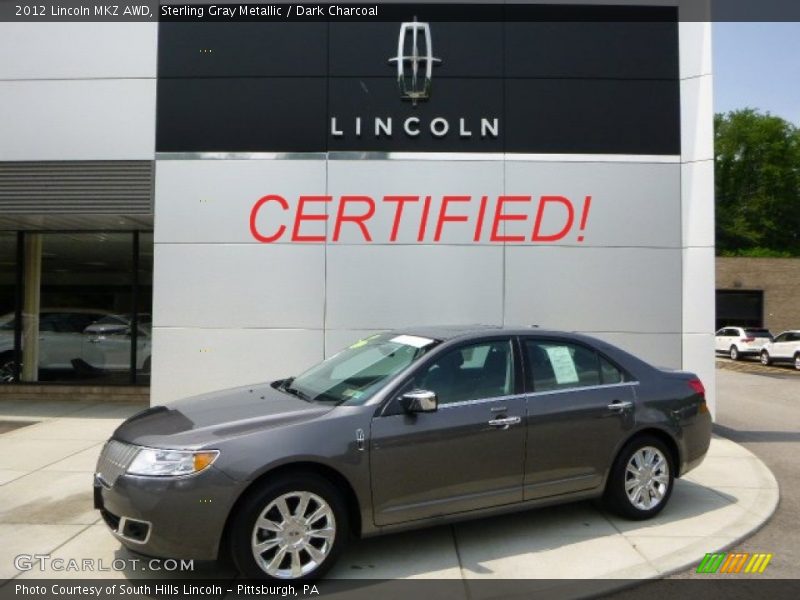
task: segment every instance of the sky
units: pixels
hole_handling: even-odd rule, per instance
[[[720,23],[713,24],[713,63],[715,112],[723,112],[748,107],[757,108],[783,118],[800,126],[800,23]]]

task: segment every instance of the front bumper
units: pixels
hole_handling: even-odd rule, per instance
[[[97,474],[94,479],[94,494],[95,508],[101,511],[103,519],[111,531],[127,548],[144,555],[182,559],[211,560],[216,559],[228,514],[240,491],[233,480],[212,466],[199,474],[179,477],[145,477],[122,474],[110,486]]]

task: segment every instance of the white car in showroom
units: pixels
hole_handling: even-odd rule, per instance
[[[760,354],[761,363],[766,366],[775,363],[792,363],[797,370],[800,370],[800,330],[792,330],[783,332],[777,336],[769,343],[762,348]]]
[[[759,356],[762,348],[773,339],[769,330],[761,328],[741,327],[730,326],[732,327],[725,327],[716,332],[715,337],[715,352],[727,354],[733,360],[738,360],[743,356]]]
[[[69,370],[78,369],[107,371],[124,371],[130,368],[131,333],[129,316],[114,314],[104,310],[68,308],[46,308],[39,311],[39,368],[46,370]],[[14,340],[15,318],[14,312],[0,316],[0,382],[12,382],[14,373]],[[137,339],[137,369],[149,373],[151,348],[149,315],[141,315]]]

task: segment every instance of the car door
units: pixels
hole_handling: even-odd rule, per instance
[[[789,357],[790,348],[789,337],[791,332],[784,332],[775,337],[769,348],[770,357],[774,359],[785,359]]]
[[[522,340],[527,396],[527,428],[528,432],[524,484],[524,499],[528,500],[594,489],[602,484],[620,443],[634,425],[635,384],[620,368],[588,346],[565,339],[529,337]]]
[[[80,358],[82,338],[80,326],[76,325],[73,313],[63,312],[41,313],[39,325],[39,367],[46,369],[72,369],[72,359]]]
[[[108,331],[84,333],[83,359],[94,368],[105,370],[125,370],[130,368],[131,360],[131,340],[130,327],[125,327],[110,329]],[[138,346],[141,349],[142,343],[140,339]]]
[[[388,525],[518,502],[522,499],[523,464],[525,440],[525,400],[518,383],[518,362],[512,338],[504,337],[462,345],[431,357],[393,394],[381,415],[374,418],[371,427],[370,460],[375,521],[377,525]],[[410,415],[403,411],[399,400],[402,393],[418,389],[426,389],[437,393],[439,405],[437,411]]]

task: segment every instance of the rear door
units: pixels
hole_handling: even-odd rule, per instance
[[[479,509],[521,501],[525,439],[525,397],[517,391],[516,361],[512,340],[507,337],[462,345],[426,361],[408,381],[400,387],[381,415],[375,417],[372,423],[370,460],[375,521],[380,526]],[[400,408],[399,395],[413,389],[425,389],[436,392],[440,406],[436,412],[408,415]]]
[[[634,426],[636,384],[620,368],[588,346],[566,339],[529,337],[522,340],[528,410],[527,426],[528,434],[524,483],[524,499],[528,500],[594,489],[602,484],[620,442]]]

